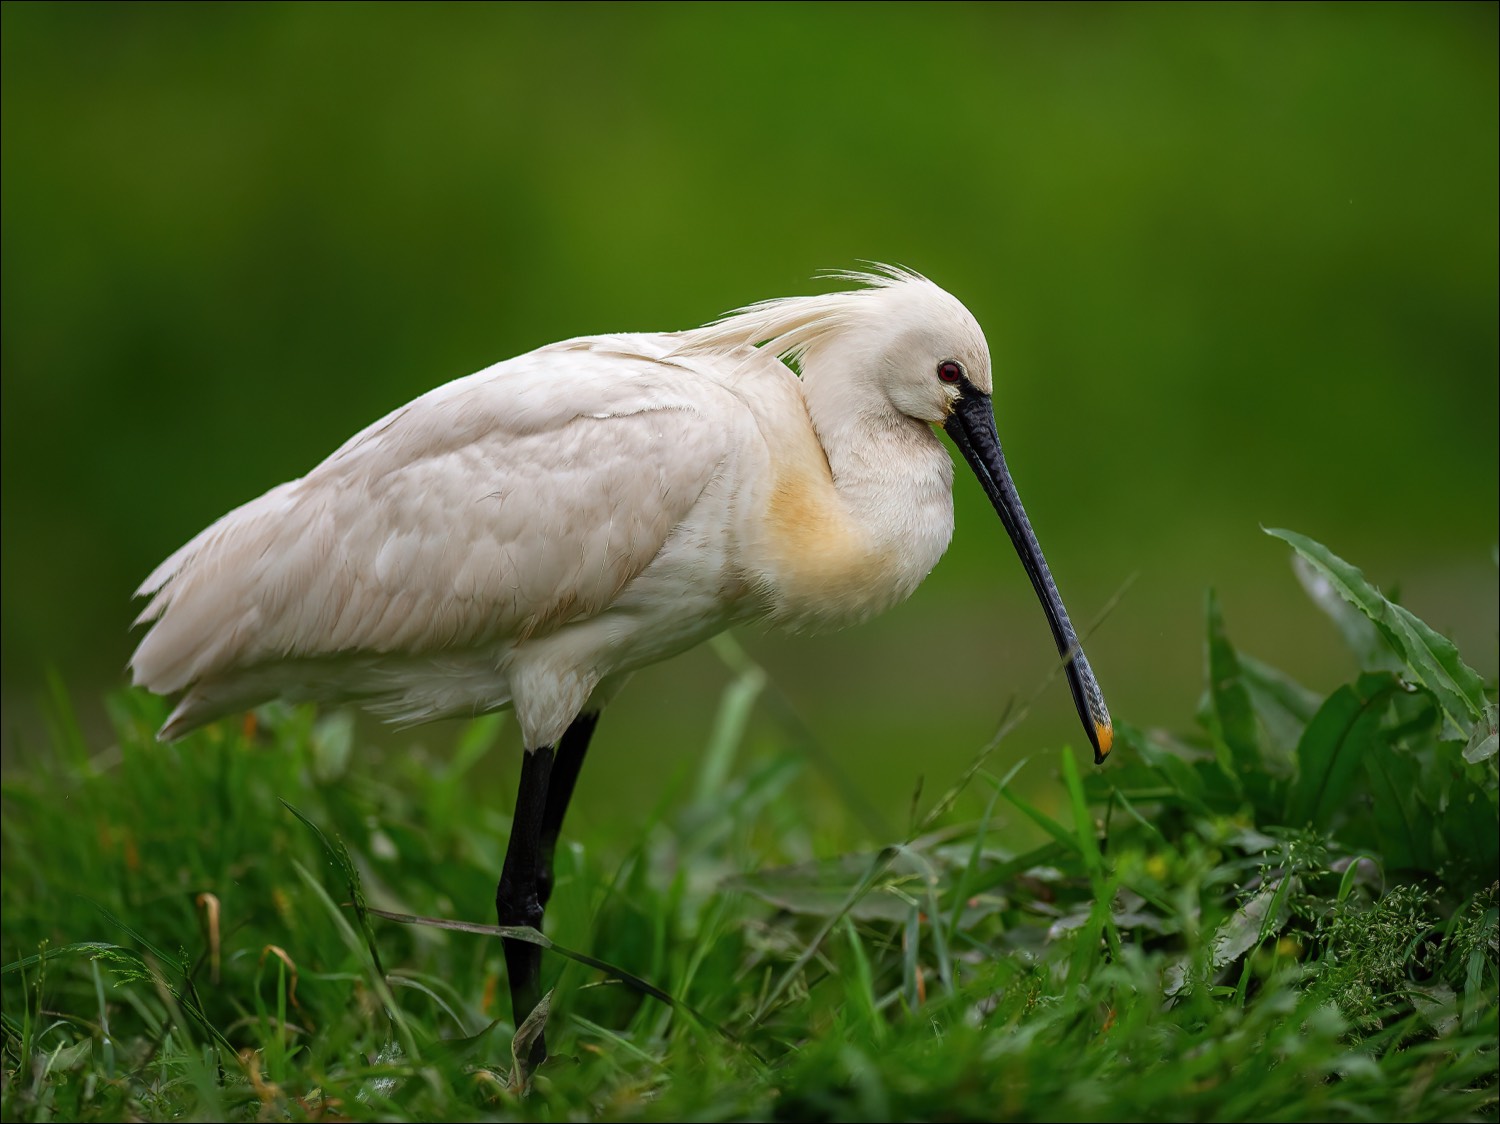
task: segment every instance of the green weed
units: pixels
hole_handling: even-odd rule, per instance
[[[832,855],[796,782],[810,758],[795,746],[752,756],[742,742],[749,708],[776,704],[774,687],[731,641],[717,646],[735,676],[685,802],[659,808],[619,850],[571,837],[561,851],[547,934],[549,1060],[524,1092],[516,1070],[500,946],[487,917],[509,823],[467,791],[471,768],[494,745],[501,718],[475,721],[446,761],[414,755],[367,768],[347,718],[272,707],[166,747],[153,741],[162,704],[137,693],[112,699],[118,742],[86,746],[57,691],[53,757],[4,787],[3,1115],[7,1119],[1131,1119],[1494,1119],[1497,1105],[1497,776],[1494,696],[1445,641],[1322,546],[1274,531],[1295,548],[1309,592],[1349,638],[1363,670],[1325,699],[1233,647],[1218,603],[1208,598],[1207,683],[1197,731],[1176,735],[1121,726],[1112,763],[1084,773],[1070,751],[1038,753],[1002,777],[987,771],[987,752],[900,837],[858,808],[878,845]],[[1037,807],[1011,785],[1020,768],[1054,770],[1067,798],[1060,816]],[[1015,811],[1041,829],[1042,843],[1015,848],[1000,814]]]

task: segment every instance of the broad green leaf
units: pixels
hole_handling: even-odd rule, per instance
[[[1474,890],[1492,884],[1500,874],[1500,834],[1496,833],[1497,811],[1495,794],[1475,783],[1465,771],[1456,775],[1439,812],[1430,816],[1448,854],[1460,870],[1468,872],[1474,879]],[[1458,881],[1458,872],[1446,867],[1449,883]]]
[[[1385,702],[1400,683],[1389,674],[1369,674],[1361,676],[1356,686],[1344,685],[1329,697],[1308,726],[1297,747],[1298,774],[1290,794],[1288,809],[1289,824],[1296,826],[1309,824],[1321,830],[1329,827],[1335,810],[1348,804],[1363,756],[1374,751],[1381,738],[1381,713]]]
[[[964,886],[964,893],[971,899],[980,899],[998,886],[1007,889],[1018,876],[1035,867],[1056,864],[1067,857],[1059,851],[1056,842],[1044,844],[1011,859],[1005,860],[979,871],[972,872],[967,876]]]
[[[830,917],[846,914],[862,921],[903,921],[910,907],[910,894],[900,890],[901,877],[886,877],[873,882],[853,905],[849,904],[850,892],[868,876],[873,856],[864,852],[787,867],[756,871],[730,878],[726,884],[736,890],[751,894],[780,909],[803,915]]]
[[[1209,718],[1219,753],[1220,762],[1227,774],[1241,778],[1259,769],[1260,749],[1253,705],[1237,654],[1227,638],[1216,593],[1210,588],[1207,597],[1207,632],[1210,707]]]
[[[1175,803],[1188,803],[1197,812],[1207,814],[1211,810],[1204,802],[1205,784],[1184,755],[1191,752],[1172,742],[1168,736],[1154,731],[1149,735],[1121,720],[1115,725],[1116,747],[1129,751],[1120,755],[1120,762],[1110,770],[1085,779],[1085,784],[1097,799],[1106,799],[1109,791],[1120,789],[1141,800],[1162,799]],[[1143,791],[1149,795],[1138,796]]]
[[[1361,757],[1373,790],[1373,814],[1386,870],[1416,869],[1431,870],[1433,861],[1430,812],[1414,797],[1420,780],[1418,763],[1411,757],[1382,740],[1377,740]]]
[[[1266,764],[1281,765],[1289,772],[1295,749],[1306,728],[1324,701],[1317,693],[1309,690],[1283,672],[1241,652],[1238,659],[1254,710],[1266,739]]]
[[[1308,537],[1280,529],[1270,529],[1266,532],[1288,543],[1335,587],[1338,593],[1367,616],[1377,627],[1400,658],[1412,676],[1436,698],[1444,713],[1467,739],[1476,723],[1485,720],[1489,705],[1481,677],[1463,662],[1453,644],[1403,607],[1393,603],[1365,579],[1361,571]]]
[[[870,891],[900,852],[898,847],[887,846],[874,856],[864,877],[850,892],[842,908],[826,921],[791,966],[787,968],[770,992],[757,1006],[755,1021],[760,1023],[775,1006],[776,1002],[817,953],[826,938],[847,913]]]
[[[1291,918],[1291,910],[1287,908],[1288,888],[1297,886],[1300,880],[1283,878],[1266,885],[1245,902],[1219,926],[1211,941],[1212,966],[1219,968],[1233,962],[1264,940],[1279,933]]]

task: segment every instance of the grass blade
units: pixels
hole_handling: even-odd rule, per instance
[[[368,914],[400,924],[423,926],[451,931],[527,942],[599,971],[631,988],[691,1017],[736,1045],[742,1044],[739,1038],[729,1030],[703,1014],[693,1006],[640,977],[606,961],[558,944],[537,930],[528,926],[499,926],[395,913],[371,907]]]

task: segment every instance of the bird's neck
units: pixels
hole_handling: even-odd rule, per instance
[[[874,549],[892,549],[921,558],[931,555],[920,577],[925,577],[947,546],[952,530],[952,461],[930,425],[895,411],[884,399],[876,403],[841,401],[823,403],[814,383],[809,387],[809,410],[815,431],[826,455],[836,491],[852,520],[864,529]]]
[[[772,530],[772,617],[794,628],[836,628],[860,622],[907,598],[945,551],[952,534],[952,461],[930,427],[880,404],[851,401],[841,379],[821,379],[814,375],[803,387],[813,430],[805,444],[782,451],[767,520]]]

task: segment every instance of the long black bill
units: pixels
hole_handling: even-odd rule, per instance
[[[978,391],[965,379],[962,395],[944,427],[977,476],[1011,538],[1041,602],[1059,652],[1067,661],[1066,674],[1076,707],[1095,754],[1095,763],[1102,763],[1112,746],[1112,724],[1103,696],[1070,621],[1006,465],[996,429],[990,396]]]

